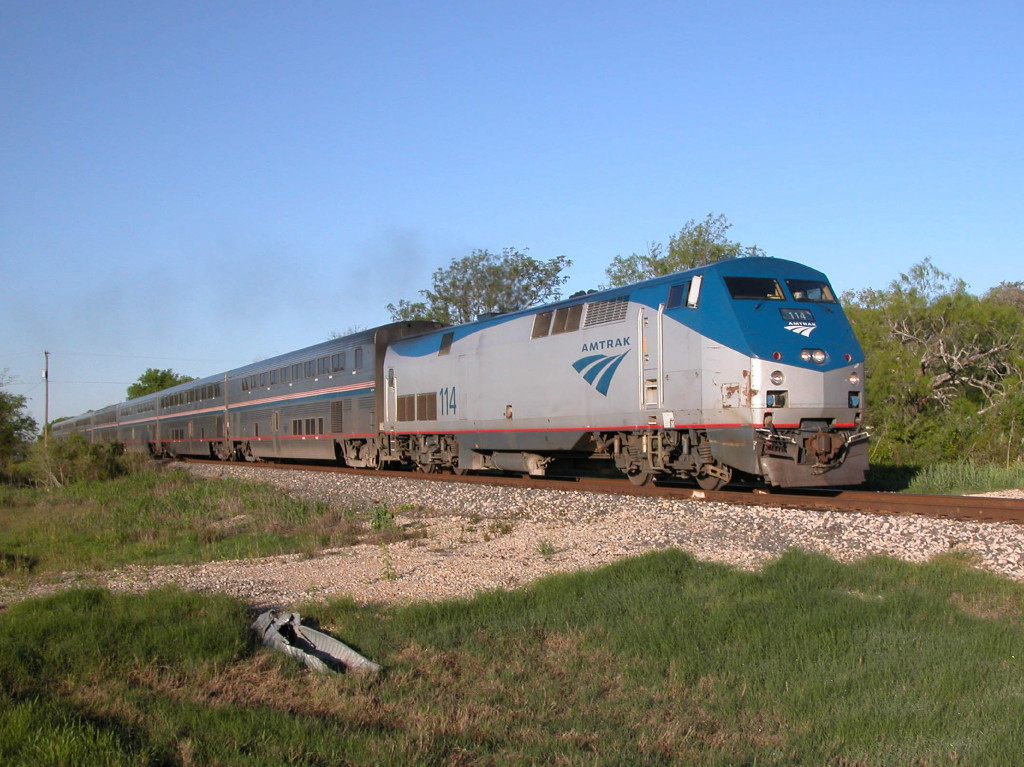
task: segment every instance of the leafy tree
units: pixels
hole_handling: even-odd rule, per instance
[[[708,214],[700,223],[690,219],[679,232],[670,238],[667,250],[661,242],[649,242],[646,254],[633,254],[627,257],[616,256],[606,271],[610,287],[632,284],[639,281],[725,260],[747,256],[765,256],[764,252],[755,246],[745,247],[728,239],[726,234],[731,225],[724,215]]]
[[[434,271],[432,288],[419,291],[425,300],[412,302],[404,300],[386,306],[394,321],[430,320],[448,324],[456,324],[471,321],[482,314],[514,311],[560,298],[560,287],[569,278],[561,272],[573,263],[565,256],[539,261],[514,248],[505,248],[500,256],[485,250],[473,250],[469,256],[452,260],[450,266]]]
[[[867,356],[867,422],[876,429],[872,460],[900,463],[923,463],[931,460],[972,458],[990,460],[1003,456],[1007,447],[1004,433],[1007,424],[1024,415],[1021,384],[1024,317],[1016,307],[990,297],[979,298],[968,293],[964,282],[936,268],[927,258],[881,290],[867,290],[844,296],[844,304]]]
[[[129,400],[166,389],[182,383],[197,380],[193,377],[176,374],[170,369],[161,370],[152,368],[148,368],[137,381],[128,387],[126,396]]]
[[[1024,282],[1019,281],[1009,282],[1004,282],[988,290],[984,298],[995,303],[1014,307],[1019,311],[1024,312]]]
[[[37,423],[25,411],[28,402],[24,396],[12,394],[0,389],[0,470],[5,469],[8,465],[22,456],[28,443],[34,438],[37,432]],[[0,372],[0,388],[7,383],[6,372]]]
[[[340,331],[334,330],[331,331],[328,336],[329,340],[334,340],[344,338],[361,332],[367,330],[366,326],[359,324],[353,324]]]

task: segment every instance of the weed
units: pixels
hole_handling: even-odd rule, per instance
[[[556,553],[557,551],[556,547],[549,540],[545,539],[539,542],[537,547],[538,553],[545,557],[550,557]]]
[[[373,508],[370,525],[373,530],[379,532],[392,530],[395,526],[395,518],[393,512],[383,504],[379,504]]]
[[[922,467],[908,466],[872,465],[868,477],[868,487],[875,490],[898,491],[926,494],[967,494],[1009,489],[1024,488],[1024,462],[1004,467],[992,464],[979,464],[969,459],[964,461],[937,463]]]
[[[498,536],[507,535],[511,533],[513,529],[513,524],[507,520],[494,520],[487,526],[487,532],[492,536]]]
[[[365,525],[352,515],[334,511],[328,505],[295,498],[264,485],[228,480],[200,480],[183,471],[141,471],[105,481],[78,481],[65,486],[46,489],[4,488],[2,494],[4,513],[0,515],[0,571],[22,571],[29,562],[34,573],[81,569],[107,569],[129,563],[152,564],[179,564],[301,551],[313,554],[326,547],[350,545],[360,540]]]
[[[392,561],[391,555],[387,543],[381,540],[380,545],[382,569],[382,578],[385,580],[396,580],[398,576]]]

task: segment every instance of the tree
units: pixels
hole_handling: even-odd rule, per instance
[[[0,470],[22,456],[26,446],[37,434],[37,423],[25,411],[28,402],[24,396],[12,394],[0,389]],[[6,371],[0,373],[0,388],[7,383]]]
[[[1014,307],[1019,311],[1024,312],[1024,282],[1019,281],[1011,282],[1002,281],[999,285],[989,289],[985,295],[985,299],[995,303]]]
[[[639,281],[721,261],[741,257],[765,256],[764,251],[754,246],[745,247],[728,239],[726,234],[731,225],[724,215],[708,214],[700,223],[690,219],[679,232],[670,238],[667,252],[661,242],[648,243],[647,254],[633,254],[628,257],[616,256],[606,271],[609,287],[631,284]]]
[[[431,320],[451,325],[472,321],[482,314],[510,312],[558,299],[561,295],[560,287],[569,279],[560,273],[573,263],[565,256],[539,261],[514,248],[505,248],[500,256],[485,250],[473,250],[469,256],[452,260],[450,266],[433,272],[432,288],[419,291],[426,300],[413,302],[404,300],[386,306],[394,321]]]
[[[867,422],[878,430],[874,457],[899,463],[963,458],[966,454],[990,460],[1007,450],[1002,431],[1024,406],[1021,395],[1023,316],[1014,305],[990,297],[979,298],[968,293],[965,281],[953,278],[925,259],[882,290],[871,289],[844,296],[844,304],[867,356]]]
[[[344,338],[367,330],[366,326],[356,323],[358,324],[353,324],[341,331],[333,330],[329,333],[328,340],[334,340]]]
[[[186,383],[197,379],[189,376],[176,374],[170,369],[159,370],[149,367],[139,378],[136,382],[130,385],[127,390],[126,396],[129,400],[166,389],[182,383]]]

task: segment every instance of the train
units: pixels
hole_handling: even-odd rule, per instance
[[[427,472],[516,472],[539,477],[587,468],[623,474],[634,484],[686,479],[709,491],[737,482],[768,487],[854,486],[864,482],[868,464],[868,435],[864,427],[864,353],[824,273],[782,258],[752,257],[723,261],[621,287],[582,293],[548,305],[482,317],[453,327],[431,322],[393,322],[170,388],[56,423],[54,435],[81,433],[89,442],[114,442],[156,456],[197,456],[231,460],[325,460],[360,468],[405,467]]]

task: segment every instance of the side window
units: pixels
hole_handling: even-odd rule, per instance
[[[437,420],[437,393],[431,392],[432,393],[416,394],[416,419],[421,421],[428,420]]]
[[[583,308],[583,304],[579,304],[568,307],[563,307],[556,310],[551,328],[551,335],[567,332],[571,332],[579,329]]]
[[[396,403],[396,420],[400,422],[406,422],[415,420],[415,399],[416,395],[411,394],[409,395],[398,395]]]
[[[454,332],[448,332],[443,334],[440,343],[438,354],[440,356],[448,355],[450,352],[454,337]]]
[[[682,306],[684,299],[689,291],[690,281],[674,285],[670,287],[666,304],[666,309],[673,309]]]
[[[533,339],[545,337],[549,334],[553,312],[549,311],[536,314],[532,335]]]
[[[354,365],[355,369],[362,369],[363,365],[363,351],[362,347],[357,347],[354,351]]]

